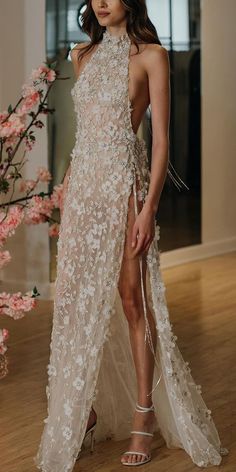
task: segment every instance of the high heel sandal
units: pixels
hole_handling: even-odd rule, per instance
[[[94,449],[95,439],[95,435],[94,435],[96,427],[97,421],[96,419],[94,423],[86,432],[81,446],[81,448],[77,456],[76,461],[80,458],[80,455],[82,447],[84,443],[84,442],[89,434],[91,435],[90,440],[90,453],[93,453]]]
[[[121,461],[122,464],[128,466],[135,466],[142,465],[150,461],[151,459],[151,454],[145,453],[138,451],[127,451],[122,454],[122,455],[131,454],[139,455],[143,456],[143,460],[138,461],[134,462],[125,462]],[[135,410],[139,412],[143,413],[151,411],[154,411],[154,406],[152,403],[151,407],[143,407],[137,404],[136,402],[136,406]],[[132,434],[138,434],[148,436],[153,436],[153,433],[150,433],[142,431],[131,431]]]

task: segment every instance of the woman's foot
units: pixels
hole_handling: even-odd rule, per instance
[[[96,423],[97,419],[97,415],[92,406],[91,408],[87,424],[86,430],[83,441],[81,447],[81,448],[78,453],[76,460],[78,460],[80,458],[80,454],[83,447],[86,434],[89,429]],[[91,451],[93,450],[92,435],[91,436]]]
[[[156,420],[155,413],[153,410],[145,412],[137,411],[135,410],[132,428],[133,431],[141,431],[149,433],[153,433],[155,425]],[[132,433],[130,441],[128,451],[137,451],[142,452],[149,455],[150,453],[151,444],[152,440],[152,436],[148,436],[135,433]],[[121,458],[121,462],[130,462],[134,463],[136,462],[140,462],[144,460],[144,456],[137,454],[126,454],[124,453]]]

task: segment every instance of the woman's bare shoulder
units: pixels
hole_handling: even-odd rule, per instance
[[[138,43],[139,47],[139,52],[142,56],[142,58],[144,58],[149,61],[156,60],[162,60],[162,59],[167,57],[168,56],[168,52],[166,48],[159,44],[155,43]],[[132,45],[134,52],[135,50],[137,51],[135,44]]]
[[[71,58],[76,57],[77,59],[77,51],[79,51],[90,44],[90,42],[83,42],[79,43],[75,44],[75,45],[70,51]]]
[[[146,70],[154,69],[157,67],[165,67],[168,65],[169,61],[169,55],[167,49],[163,46],[159,44],[153,43],[147,44],[147,43],[144,45],[142,57],[143,64]]]
[[[147,60],[153,60],[153,59],[157,60],[161,60],[165,59],[168,55],[168,53],[167,49],[163,46],[159,44],[153,43],[146,43],[144,49]]]

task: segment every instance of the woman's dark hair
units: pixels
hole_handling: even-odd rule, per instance
[[[134,43],[139,51],[138,43],[155,43],[161,45],[161,42],[159,38],[155,27],[148,16],[146,2],[146,0],[121,0],[121,1],[127,13],[127,32],[130,38]],[[90,43],[79,50],[78,59],[80,60],[93,46],[101,41],[106,27],[101,26],[97,20],[91,5],[91,0],[87,0],[83,3],[86,7],[85,11],[81,15],[80,19],[82,24],[82,31],[89,35],[91,39]]]

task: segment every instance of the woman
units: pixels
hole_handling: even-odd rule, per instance
[[[122,464],[131,466],[143,464],[151,460],[150,450],[153,434],[159,427],[168,447],[183,447],[198,466],[217,465],[228,451],[221,447],[219,437],[209,412],[175,342],[176,338],[171,330],[159,265],[158,238],[159,227],[155,225],[155,217],[168,166],[169,100],[169,65],[167,52],[161,45],[155,29],[147,15],[145,0],[88,0],[83,19],[83,28],[91,37],[91,43],[78,45],[70,52],[77,79],[72,91],[77,119],[76,144],[71,154],[72,160],[64,182],[64,204],[58,248],[58,270],[57,274],[50,361],[48,367],[49,383],[46,389],[48,401],[48,415],[35,463],[44,472],[68,472],[72,470],[86,433],[93,432],[95,425],[99,439],[110,437],[117,439],[128,437],[131,426],[131,438],[129,448],[121,457]],[[149,170],[145,142],[135,135],[148,104],[151,103],[153,136],[151,174]]]

